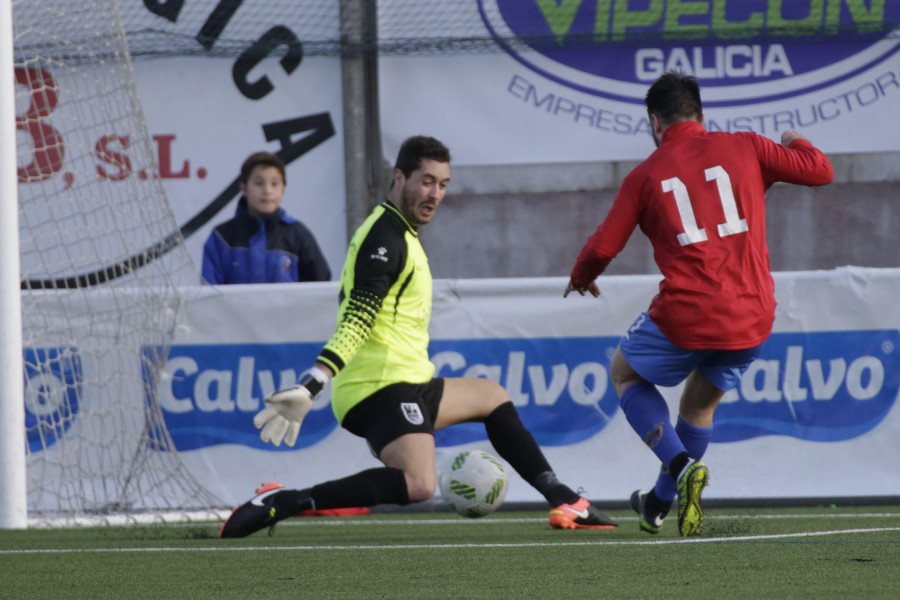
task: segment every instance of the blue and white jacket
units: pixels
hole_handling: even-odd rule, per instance
[[[290,216],[281,208],[274,214],[265,218],[255,218],[248,213],[246,198],[242,196],[239,201],[234,218],[215,227],[204,246],[202,270],[203,279],[212,284],[265,283],[314,281],[330,281],[331,272],[310,230],[298,220]]]

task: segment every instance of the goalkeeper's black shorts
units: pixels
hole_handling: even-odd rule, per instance
[[[425,384],[395,383],[379,390],[355,405],[345,416],[341,425],[351,433],[366,439],[373,453],[377,458],[385,446],[402,435],[410,433],[434,433],[433,427],[443,393],[444,385],[444,378],[435,378]]]

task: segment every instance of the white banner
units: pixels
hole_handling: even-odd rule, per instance
[[[900,307],[900,270],[844,268],[835,271],[775,274],[779,306],[774,333],[738,389],[727,394],[716,414],[716,433],[705,459],[713,473],[709,498],[827,497],[893,495],[900,486],[900,471],[894,458],[900,449],[900,410],[895,406],[900,388]],[[653,483],[659,463],[626,423],[606,371],[618,339],[656,292],[658,277],[601,277],[601,298],[561,298],[565,279],[436,280],[431,352],[440,376],[488,376],[504,386],[562,480],[598,499],[621,500]],[[293,286],[229,286],[200,289],[188,305],[188,326],[174,342],[161,390],[161,401],[169,432],[193,475],[228,504],[244,501],[257,484],[273,479],[291,487],[305,487],[380,464],[369,454],[366,443],[338,427],[325,395],[307,418],[295,450],[262,444],[251,422],[265,395],[290,383],[312,361],[335,327],[336,283]],[[439,465],[458,449],[476,447],[492,451],[481,424],[464,424],[437,433]],[[538,494],[514,474],[507,501],[540,501]],[[664,389],[674,414],[680,388]]]
[[[30,217],[22,222],[24,260],[34,262],[38,276],[73,276],[72,270],[89,272],[123,256],[114,234],[120,233],[144,250],[162,242],[180,228],[197,269],[176,284],[198,284],[203,246],[213,227],[232,218],[240,195],[238,181],[241,165],[252,152],[274,151],[285,161],[287,184],[282,207],[312,230],[336,280],[343,262],[347,243],[340,58],[303,56],[302,9],[283,11],[282,17],[268,22],[257,15],[266,15],[265,0],[247,0],[229,22],[251,36],[243,49],[227,58],[215,54],[216,39],[196,40],[207,16],[194,11],[181,11],[182,2],[153,5],[165,18],[144,7],[128,13],[141,21],[129,24],[131,30],[171,35],[193,49],[200,56],[170,56],[134,59],[134,75],[140,104],[134,103],[130,65],[126,62],[70,64],[49,62],[38,67],[18,67],[17,125],[20,150],[20,198]],[[93,200],[105,198],[125,204],[133,187],[149,186],[154,176],[162,179],[177,225],[161,224],[154,213],[144,213],[146,228],[103,231],[81,243],[95,250],[95,238],[104,233],[98,264],[85,264],[93,254],[73,247],[74,232],[84,225],[78,214],[113,210]],[[51,229],[46,237],[65,231],[65,252],[55,261],[42,230]],[[331,18],[318,21],[320,29],[338,34],[337,10]],[[47,196],[53,198],[53,230],[47,222]],[[154,173],[145,141],[158,168]],[[146,141],[142,124],[151,139]]]
[[[338,10],[321,10],[319,0],[296,1],[293,10],[270,11],[266,0],[245,0],[224,9],[210,2],[196,4],[146,2],[143,12],[128,11],[127,31],[168,35],[202,56],[136,59],[134,65],[141,101],[154,144],[161,176],[179,225],[184,228],[188,247],[199,268],[203,245],[213,227],[233,217],[239,193],[235,186],[241,164],[250,153],[263,150],[278,153],[286,163],[287,182],[282,208],[311,228],[336,280],[344,259],[347,241],[344,184],[344,163],[340,57],[308,57],[303,45],[311,40],[339,38]],[[216,58],[220,45],[233,46],[232,31],[249,40],[236,57],[231,49],[228,58]],[[217,16],[227,15],[226,25],[210,34],[208,25]],[[315,12],[317,19],[305,18]]]
[[[443,20],[416,33],[425,39],[450,35],[440,27],[445,20],[469,25],[465,31],[451,31],[461,39],[494,37],[498,52],[440,56],[387,56],[379,62],[385,155],[393,157],[405,136],[426,131],[448,144],[457,165],[482,165],[633,160],[644,159],[654,148],[642,99],[650,84],[663,72],[674,68],[696,76],[701,84],[707,130],[754,131],[778,141],[783,130],[799,129],[827,153],[890,152],[900,150],[900,123],[892,116],[900,95],[900,35],[889,29],[900,20],[900,1],[890,0],[867,7],[858,2],[847,12],[822,3],[778,3],[774,9],[763,3],[686,3],[657,0],[648,3],[575,1],[526,3],[515,0],[448,1]],[[387,21],[410,9],[415,0],[394,0],[382,20]]]

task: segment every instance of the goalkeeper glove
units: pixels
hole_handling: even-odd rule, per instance
[[[275,393],[264,400],[268,406],[255,415],[253,422],[256,428],[261,429],[260,438],[263,442],[270,442],[277,447],[284,441],[289,446],[293,447],[297,440],[302,422],[312,406],[313,400],[322,390],[329,379],[326,373],[317,367],[313,367],[299,378],[298,384],[291,388]]]

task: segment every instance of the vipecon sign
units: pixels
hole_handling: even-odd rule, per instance
[[[833,86],[896,56],[900,45],[900,31],[894,29],[900,21],[900,0],[626,0],[479,0],[480,16],[499,44],[526,68],[565,86],[610,100],[641,104],[648,85],[667,70],[679,70],[695,76],[702,85],[705,107],[724,107],[776,101]],[[885,88],[899,86],[896,77],[875,83]]]

